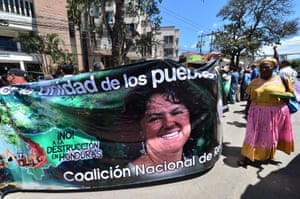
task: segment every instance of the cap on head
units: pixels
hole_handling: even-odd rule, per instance
[[[203,56],[199,55],[192,55],[187,58],[187,63],[196,64],[205,64],[207,62],[204,58]]]
[[[25,73],[26,75],[25,71],[22,70],[18,68],[12,68],[8,70],[7,74],[11,74],[21,77],[25,77]]]

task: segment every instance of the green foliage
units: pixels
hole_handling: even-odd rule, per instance
[[[20,43],[23,51],[27,53],[38,53],[43,57],[43,56],[48,57],[49,60],[50,58],[51,64],[59,64],[71,62],[74,60],[73,56],[64,49],[63,49],[59,46],[63,46],[63,41],[58,37],[60,36],[56,33],[52,33],[44,35],[39,35],[36,31],[32,31],[28,33],[20,33],[18,37],[14,40]],[[47,68],[47,60],[43,59],[43,67],[42,71],[47,74],[49,72]]]
[[[293,59],[295,60],[291,60],[290,62],[292,66],[292,68],[296,68],[300,67],[300,60],[298,59]]]
[[[27,53],[42,53],[44,50],[45,46],[42,37],[38,35],[38,33],[34,31],[30,31],[27,35],[27,33],[19,33],[19,36],[16,38],[15,39],[16,42],[20,42],[21,46],[22,46],[22,50]]]
[[[13,126],[13,123],[10,118],[10,115],[6,106],[1,101],[0,106],[0,138],[4,140],[5,140],[6,143],[14,145],[18,145],[19,144],[18,140],[18,136],[15,134],[13,128],[10,126]]]

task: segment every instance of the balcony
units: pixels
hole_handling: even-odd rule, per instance
[[[0,11],[0,26],[6,26],[7,28],[5,29],[10,30],[23,31],[21,30],[28,31],[35,31],[37,30],[35,18],[23,16],[15,15],[17,14],[8,13]],[[3,30],[4,29],[1,29],[1,33]]]

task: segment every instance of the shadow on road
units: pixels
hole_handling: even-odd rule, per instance
[[[241,110],[233,111],[233,113],[240,114],[244,115],[245,114],[245,110],[243,109]]]
[[[251,168],[251,167],[256,169],[256,174],[259,181],[257,184],[249,184],[242,195],[241,195],[240,199],[264,199],[268,198],[277,199],[296,199],[300,198],[300,154],[297,155],[286,167],[273,171],[266,176],[262,176],[262,171],[268,167],[268,165],[279,165],[283,162],[273,160],[259,161],[250,164],[244,167],[240,167],[237,162],[242,158],[241,151],[241,147],[237,146],[233,146],[231,142],[223,142],[223,151],[222,149],[223,163],[230,167],[244,169],[246,170]],[[226,124],[239,128],[245,128],[247,120],[242,119],[242,115],[240,119],[227,120]],[[233,112],[235,114],[244,114],[244,105],[237,104]],[[245,133],[245,129],[240,132]],[[296,122],[300,121],[295,119]]]
[[[224,157],[223,162],[227,165],[231,167],[239,167],[239,164],[238,166],[237,162],[241,157],[241,152],[240,154],[241,148],[239,147],[234,147],[229,145],[232,143],[224,142],[223,143],[223,147],[222,154],[225,158]]]
[[[246,127],[246,123],[244,122],[232,121],[234,122],[227,122],[227,124],[237,126],[235,127],[241,128],[245,128]]]
[[[264,198],[281,199],[285,198],[290,199],[296,199],[300,198],[300,189],[299,191],[300,183],[300,155],[297,155],[286,167],[271,173],[266,177],[262,178],[260,182],[255,185],[249,185],[243,194],[242,193],[241,199],[253,199]]]
[[[241,147],[233,147],[229,145],[232,143],[224,142],[223,145],[222,155],[224,156],[223,162],[227,165],[234,168],[239,167],[240,167],[237,162],[242,158],[241,151]],[[247,167],[254,167],[258,169],[257,173],[257,177],[258,179],[262,179],[262,177],[260,175],[261,171],[264,169],[263,165],[278,165],[282,163],[282,162],[270,159],[268,160],[262,161],[258,161],[251,163],[243,168],[247,169]]]
[[[239,106],[239,110],[234,110],[233,112],[234,114],[238,114],[242,116],[239,121],[230,121],[226,122],[228,125],[232,125],[237,127],[240,128],[245,128],[246,126],[246,120],[243,120],[245,119],[244,115],[245,115],[245,110],[244,106],[245,106],[244,104],[240,104]],[[242,120],[243,122],[240,121]],[[244,119],[242,119],[243,117]]]
[[[255,185],[249,185],[243,194],[242,193],[241,199],[264,199],[268,198],[277,199],[281,199],[285,198],[292,199],[300,199],[300,154],[294,158],[286,167],[276,171],[271,172],[267,177],[263,177],[259,174],[263,171],[265,165],[278,165],[283,162],[273,160],[269,160],[256,162],[250,164],[246,167],[243,168],[246,169],[249,167],[254,167],[258,169],[256,173],[259,180],[260,178],[260,182]],[[230,146],[230,143],[223,143],[223,149],[222,154],[224,157],[223,162],[227,165],[231,167],[236,168],[240,167],[236,162],[242,157],[240,153],[241,149],[240,147],[234,147]]]

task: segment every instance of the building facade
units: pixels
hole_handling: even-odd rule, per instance
[[[44,35],[52,33],[56,33],[63,42],[60,47],[68,52],[76,55],[76,59],[79,64],[81,61],[77,45],[81,46],[79,41],[71,38],[69,30],[66,4],[66,0],[55,0],[55,4],[53,1],[41,0],[0,0],[0,26],[2,27],[0,30],[0,75],[2,75],[10,68],[17,67],[30,72],[32,71],[41,72],[41,68],[42,60],[40,54],[29,54],[22,52],[22,46],[13,40],[18,37],[20,33],[27,33],[31,31],[35,31],[40,35]]]
[[[14,43],[14,38],[16,38],[20,32],[37,31],[33,1],[29,0],[22,0],[14,1],[0,0],[0,27],[1,25],[0,34],[0,75],[6,72],[9,68],[16,67],[21,68],[25,70],[27,66],[31,68],[38,67],[39,63],[39,59],[37,55],[29,55],[21,51],[21,46],[15,42]]]
[[[81,45],[79,31],[74,30],[71,34],[69,24],[67,13],[67,4],[66,0],[57,0],[53,1],[45,0],[33,0],[34,9],[35,13],[36,29],[39,35],[45,35],[50,33],[54,33],[58,34],[59,38],[63,42],[60,47],[64,50],[74,55],[74,59],[75,67],[79,70],[83,70],[83,57],[81,49]],[[54,66],[51,66],[53,70],[58,69]]]
[[[165,27],[160,27],[160,34],[156,35],[156,37],[157,45],[154,45],[153,50],[154,54],[154,58],[163,58],[172,59],[176,61],[178,61],[179,57],[179,41],[180,31],[173,26],[163,26]]]

